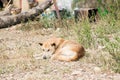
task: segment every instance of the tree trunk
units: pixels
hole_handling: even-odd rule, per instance
[[[2,16],[6,16],[11,15],[9,11],[7,10],[5,11],[0,11],[0,18]]]
[[[53,3],[52,4],[52,0],[47,0],[42,4],[38,5],[38,6],[33,8],[26,12],[23,12],[19,14],[15,15],[1,16],[0,17],[0,28],[4,28],[9,27],[13,25],[20,24],[18,23],[29,21],[27,20],[32,20],[36,17],[40,15],[40,14],[44,12],[44,10],[45,10],[50,7]]]

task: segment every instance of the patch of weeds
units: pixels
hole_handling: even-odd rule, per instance
[[[78,39],[78,43],[79,42],[83,45],[85,45],[83,46],[87,48],[92,45],[92,35],[90,23],[86,20],[87,21],[84,21],[75,25],[73,28]]]
[[[112,18],[107,21],[108,22],[107,25],[103,26],[104,32],[106,34],[111,34],[119,32],[120,28],[118,24],[117,23],[117,22],[114,18],[110,17]]]
[[[57,25],[58,24],[60,23],[56,21],[58,20],[53,19],[49,19],[45,17],[43,18],[39,19],[41,20],[35,21],[31,21],[31,20],[26,23],[20,23],[23,25],[19,27],[16,29],[26,31],[37,30],[43,28],[51,28]],[[60,25],[59,24],[59,26],[60,26]]]
[[[98,33],[98,35],[100,39],[98,43],[100,43],[98,45],[106,46],[105,47],[105,49],[101,51],[106,52],[110,53],[109,54],[107,57],[104,55],[99,58],[100,59],[101,59],[103,63],[101,64],[105,66],[103,67],[107,67],[108,69],[112,69],[116,72],[120,73],[120,55],[119,57],[120,53],[118,52],[120,52],[119,48],[120,50],[119,37],[117,37],[117,36],[113,34],[114,35],[110,37],[112,38],[110,38],[104,35],[107,35],[107,33],[103,31],[104,30],[99,30]],[[102,33],[101,31],[102,31],[104,32]],[[112,35],[112,33],[109,34]]]
[[[21,26],[16,29],[19,30],[26,31],[37,30],[41,28],[44,27],[43,23],[42,23],[38,21],[29,21],[26,23],[21,23]]]
[[[4,73],[3,72],[3,71],[0,67],[0,74]]]
[[[54,19],[49,19],[46,17],[45,17],[41,19],[40,20],[39,22],[43,23],[44,27],[45,28],[49,28],[53,27],[53,25]]]
[[[120,37],[116,36],[115,39],[116,40],[118,41],[116,42],[120,42]]]
[[[89,62],[97,64],[97,65],[102,67],[106,69],[114,70],[116,72],[120,73],[120,52],[119,54],[120,50],[120,38],[118,37],[119,35],[120,28],[118,22],[119,24],[119,20],[116,20],[113,16],[109,15],[106,16],[100,20],[97,24],[92,25],[87,21],[83,21],[72,26],[75,26],[72,29],[74,30],[75,34],[77,37],[79,42],[87,49],[89,49],[88,54],[87,52],[85,58],[82,60],[86,62]],[[84,59],[86,59],[88,60],[84,60]]]
[[[16,66],[4,65],[2,66],[1,66],[0,70],[0,74],[9,73],[14,71],[15,67]]]
[[[116,72],[120,73],[120,44],[119,44],[115,42],[110,42],[106,47],[112,57],[115,61],[113,65],[112,64],[112,69]]]

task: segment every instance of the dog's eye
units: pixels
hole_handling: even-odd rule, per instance
[[[49,52],[50,50],[51,49],[46,50]]]

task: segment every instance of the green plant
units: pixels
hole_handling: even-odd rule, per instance
[[[114,65],[112,67],[114,71],[120,73],[120,52],[119,48],[120,50],[120,46],[119,42],[109,42],[109,43],[106,47],[110,54],[111,56],[112,54],[112,57],[115,61]]]
[[[78,42],[82,43],[86,48],[87,48],[92,45],[92,35],[90,23],[89,24],[88,20],[86,20],[80,23],[77,23],[73,28],[75,31],[76,35],[78,39]]]
[[[111,69],[118,73],[120,73],[120,52],[119,54],[120,50],[119,51],[120,47],[120,36],[119,38],[120,32],[119,34],[120,29],[120,25],[118,24],[120,21],[120,20],[116,19],[113,14],[112,16],[111,13],[109,14],[106,15],[108,16],[101,17],[101,18],[97,24],[92,24],[87,21],[88,20],[72,25],[75,27],[72,27],[74,31],[76,36],[77,36],[78,42],[80,42],[87,50],[88,48],[91,52],[86,53],[86,58],[82,61],[89,62],[94,63],[100,66],[101,66],[106,69]],[[93,50],[90,50],[91,48]],[[87,61],[86,60],[87,58]]]

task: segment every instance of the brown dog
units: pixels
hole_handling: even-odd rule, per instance
[[[84,46],[82,46],[79,44],[75,42],[67,40],[65,40],[61,38],[51,38],[42,43],[39,43],[43,52],[43,54],[42,58],[44,59],[51,58],[53,60],[54,59],[64,61],[73,61],[77,60],[81,57],[84,56],[85,51],[83,47]]]

